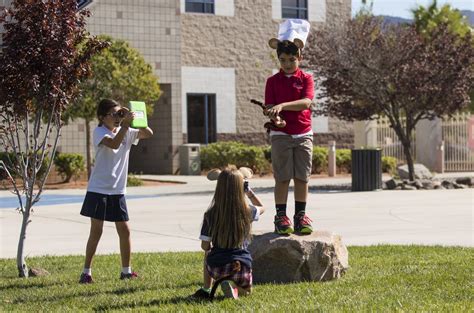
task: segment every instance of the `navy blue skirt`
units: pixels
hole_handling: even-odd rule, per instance
[[[129,220],[126,202],[125,195],[108,195],[87,191],[80,214],[89,217],[94,218],[99,220],[115,222],[120,221],[127,221]]]

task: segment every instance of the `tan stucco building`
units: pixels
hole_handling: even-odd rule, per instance
[[[155,106],[154,114],[150,118],[150,124],[156,134],[153,138],[142,142],[131,152],[130,171],[160,174],[172,174],[179,170],[178,147],[184,143],[193,142],[203,143],[229,139],[242,140],[247,143],[262,144],[267,140],[263,125],[265,120],[259,108],[248,101],[253,98],[263,100],[265,81],[278,67],[273,52],[267,45],[268,39],[277,35],[278,25],[284,18],[297,17],[309,19],[313,30],[325,24],[334,25],[350,18],[352,0],[136,0],[132,1],[118,0],[79,1],[93,13],[88,22],[88,28],[92,34],[106,34],[129,41],[132,46],[139,50],[158,76],[163,94]],[[315,143],[326,144],[328,139],[336,139],[340,143],[352,144],[352,131],[350,126],[324,117],[314,118]],[[77,121],[64,128],[59,151],[85,153],[85,130],[82,121]],[[10,2],[3,0],[4,7]]]

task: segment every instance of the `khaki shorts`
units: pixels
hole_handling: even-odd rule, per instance
[[[308,182],[311,174],[312,164],[313,136],[309,135],[297,138],[293,138],[289,135],[273,135],[271,138],[271,153],[272,165],[275,181],[286,181],[295,178],[303,181]]]

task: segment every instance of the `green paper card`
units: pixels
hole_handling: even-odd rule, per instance
[[[131,127],[136,128],[144,128],[148,127],[146,108],[145,102],[137,101],[130,101],[129,104],[129,109],[133,112],[135,113],[135,117],[131,124]]]

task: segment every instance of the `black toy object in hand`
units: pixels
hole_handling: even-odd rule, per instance
[[[246,179],[244,182],[244,192],[248,192],[249,190],[249,183]]]
[[[270,130],[277,130],[286,126],[286,121],[279,115],[272,119],[270,119],[270,122],[265,122],[264,126],[267,130],[267,132],[270,132]],[[250,102],[259,106],[263,109],[263,114],[268,117],[268,108],[261,102],[251,98]]]
[[[127,110],[123,109],[121,109],[117,111],[116,114],[119,118],[124,118],[127,112]]]

